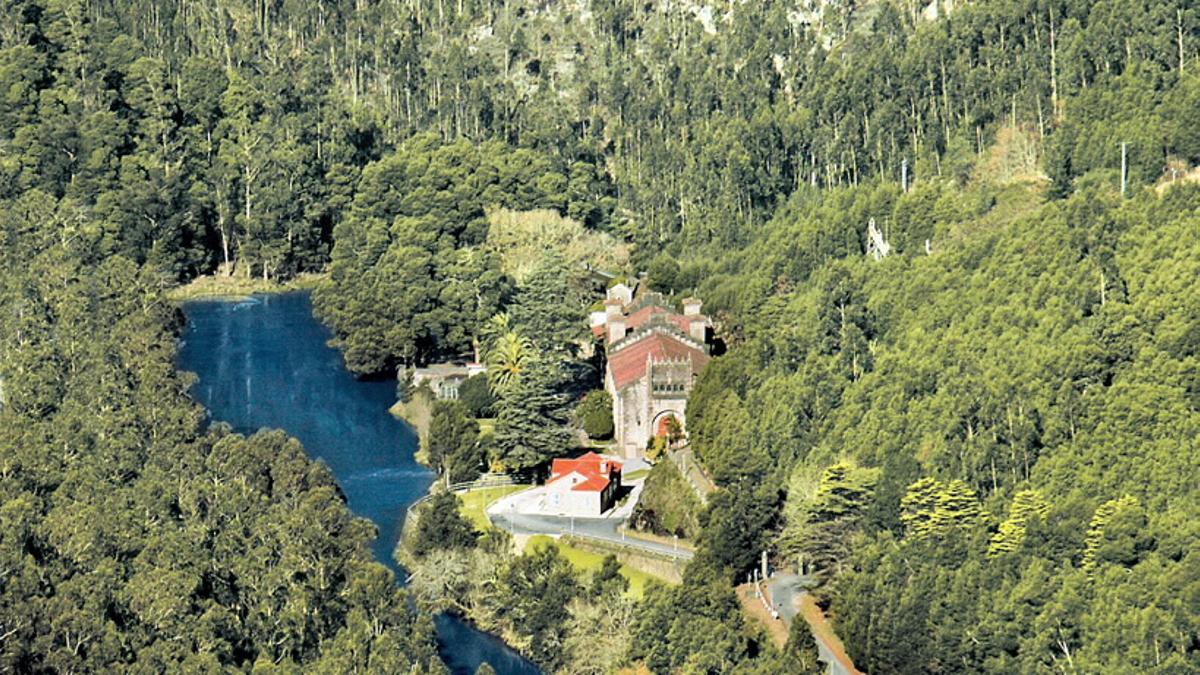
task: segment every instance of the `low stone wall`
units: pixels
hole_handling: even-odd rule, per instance
[[[686,563],[682,561],[675,561],[662,557],[637,551],[631,548],[614,543],[610,544],[596,540],[568,536],[563,536],[562,540],[575,548],[603,555],[614,554],[620,563],[672,583],[681,583],[683,567]]]
[[[688,446],[678,450],[669,452],[668,456],[675,465],[684,479],[700,499],[702,503],[707,504],[708,496],[717,489],[716,487],[704,472],[696,460],[694,452]]]

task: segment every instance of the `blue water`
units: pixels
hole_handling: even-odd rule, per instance
[[[311,457],[325,461],[337,477],[354,512],[375,522],[380,532],[372,548],[378,560],[394,571],[402,584],[405,575],[392,556],[408,506],[427,492],[434,475],[414,460],[417,439],[412,429],[387,413],[395,398],[395,381],[359,382],[344,367],[339,353],[326,345],[331,333],[313,317],[309,295],[301,292],[283,295],[257,297],[243,302],[195,302],[183,306],[188,322],[179,356],[180,367],[199,376],[192,395],[209,410],[213,419],[229,423],[236,431],[249,434],[263,427],[280,428],[301,441]],[[439,651],[453,673],[471,674],[486,660],[500,675],[533,675],[540,671],[497,639],[449,615],[437,616]]]

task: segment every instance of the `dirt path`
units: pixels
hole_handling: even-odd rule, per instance
[[[739,602],[742,606],[744,614],[761,624],[766,630],[776,647],[781,649],[785,646],[788,636],[788,628],[782,618],[774,618],[761,599],[756,596],[754,584],[747,583],[736,587],[736,591]]]
[[[842,642],[834,632],[823,612],[811,595],[807,593],[802,593],[798,600],[800,614],[808,624],[818,644],[825,647],[825,654],[830,660],[831,671],[836,674],[855,675],[864,675],[854,665],[846,651]]]
[[[785,622],[789,625],[798,617],[807,623],[817,645],[820,660],[829,665],[829,672],[835,675],[861,675],[846,652],[844,646],[834,631],[832,626],[812,596],[805,590],[803,578],[793,574],[779,574],[768,580],[767,591],[771,600],[779,608]]]

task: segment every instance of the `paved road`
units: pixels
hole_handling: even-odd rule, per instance
[[[530,500],[531,490],[501,499],[488,509],[487,515],[496,527],[518,534],[542,534],[554,536],[573,534],[582,538],[596,539],[682,560],[690,560],[694,555],[692,551],[670,544],[623,536],[618,529],[625,521],[638,495],[633,493],[624,508],[607,517],[591,518],[571,517],[530,513],[520,507],[521,500]],[[640,490],[640,484],[634,491]]]
[[[790,624],[798,614],[798,602],[800,595],[805,592],[803,586],[804,578],[797,575],[783,574],[778,574],[767,582],[769,595],[777,606],[783,619]]]
[[[807,594],[805,586],[808,581],[805,577],[789,574],[778,574],[767,582],[768,591],[773,603],[779,607],[781,616],[790,624],[798,615],[800,598]],[[835,656],[832,648],[815,632],[814,637],[818,650],[818,659],[828,666],[828,672],[832,675],[855,675],[858,671],[847,668],[844,663]]]

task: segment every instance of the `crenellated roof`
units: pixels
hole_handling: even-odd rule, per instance
[[[621,317],[626,332],[623,337],[608,345],[608,368],[618,391],[643,378],[652,363],[690,363],[693,374],[698,374],[709,361],[708,348],[703,339],[693,337],[692,328],[697,322],[706,327],[712,326],[708,317],[700,314],[687,315],[678,313],[661,293],[647,292],[641,294],[625,307]],[[696,304],[700,301],[688,299]]]
[[[619,350],[610,354],[608,365],[615,387],[619,390],[641,379],[646,373],[651,363],[674,361],[690,361],[693,375],[698,375],[711,359],[705,350],[689,338],[657,330],[651,330],[639,336],[629,336],[635,338]]]

